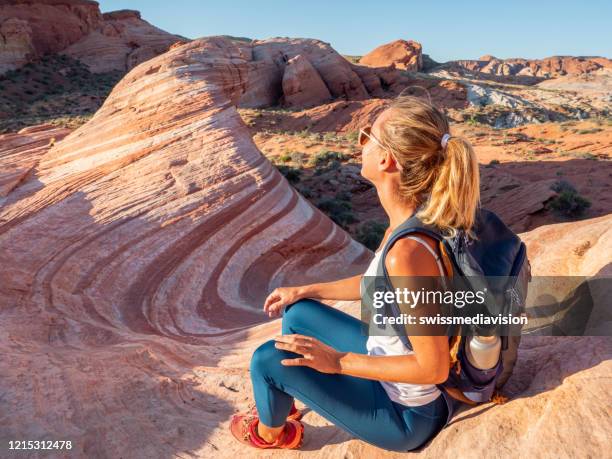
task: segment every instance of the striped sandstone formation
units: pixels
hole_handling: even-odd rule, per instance
[[[56,127],[51,125],[40,125],[22,129],[18,133],[0,134],[0,205],[3,198],[23,181],[27,179],[30,173],[34,171],[40,158],[44,155],[55,142],[60,140],[70,133],[70,129]]]
[[[363,271],[371,254],[298,194],[257,149],[235,108],[245,84],[249,63],[229,40],[213,38],[189,43],[138,66],[121,81],[92,120],[50,148],[29,175],[8,190],[0,208],[0,335],[2,408],[0,412],[0,441],[27,436],[72,439],[78,456],[157,457],[202,447],[216,426],[218,417],[227,418],[233,407],[224,397],[236,371],[222,368],[221,360],[246,338],[247,329],[267,319],[261,308],[266,294],[277,285],[328,279]],[[193,371],[197,366],[207,375],[201,378]],[[189,428],[183,423],[189,418],[195,420]]]

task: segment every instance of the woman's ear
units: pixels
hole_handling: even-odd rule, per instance
[[[378,169],[381,171],[388,171],[393,172],[391,171],[397,170],[397,166],[396,166],[393,158],[390,152],[386,150],[381,150],[378,160]]]

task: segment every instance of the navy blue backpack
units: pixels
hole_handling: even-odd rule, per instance
[[[524,244],[516,234],[505,225],[497,215],[485,209],[479,209],[472,230],[476,237],[470,237],[462,230],[453,238],[445,237],[436,227],[422,223],[416,215],[407,220],[393,231],[384,247],[377,274],[386,284],[386,288],[393,289],[383,260],[396,240],[409,235],[424,234],[438,241],[447,274],[451,274],[454,285],[458,281],[464,289],[478,290],[485,286],[489,292],[491,301],[496,302],[496,311],[518,315],[524,312],[528,284],[531,279],[531,271]],[[447,381],[439,386],[449,407],[448,424],[459,402],[473,404],[491,401],[496,390],[501,388],[510,376],[516,363],[520,338],[520,327],[504,336],[500,330],[478,328],[464,325],[459,329],[455,330],[449,340],[452,364]],[[465,337],[469,335],[493,335],[501,336],[502,343],[500,357],[496,366],[487,370],[476,369],[467,358]],[[413,349],[406,334],[400,330],[398,336],[408,348]],[[393,314],[400,314],[397,305],[393,304]]]

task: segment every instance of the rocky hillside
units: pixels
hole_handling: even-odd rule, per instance
[[[520,58],[500,59],[490,55],[486,55],[476,60],[460,60],[448,62],[445,66],[463,73],[475,75],[479,74],[484,75],[506,77],[512,77],[516,79],[506,81],[520,81],[522,77],[527,77],[521,81],[527,81],[529,77],[533,77],[532,81],[539,79],[546,79],[569,75],[574,76],[592,73],[602,69],[612,69],[612,60],[602,57],[568,56],[555,56],[542,59],[524,59]]]
[[[41,123],[52,123],[67,127],[74,127],[82,124],[99,108],[114,86],[127,71],[142,62],[166,51],[173,44],[186,42],[184,38],[164,31],[143,20],[137,11],[125,10],[101,14],[97,2],[86,0],[7,0],[0,3],[0,132],[10,132]]]

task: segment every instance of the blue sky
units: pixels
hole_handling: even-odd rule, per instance
[[[501,58],[517,57],[540,58],[555,55],[596,55],[612,57],[612,0],[564,1],[535,0],[479,1],[437,1],[431,0],[409,1],[378,1],[310,0],[306,1],[254,0],[98,0],[103,12],[119,9],[135,9],[141,11],[143,19],[165,30],[191,38],[213,35],[233,35],[259,39],[280,36],[317,38],[330,43],[341,54],[362,55],[379,45],[400,38],[417,40],[423,45],[423,51],[439,62],[456,59],[473,59],[485,54],[491,54]]]

